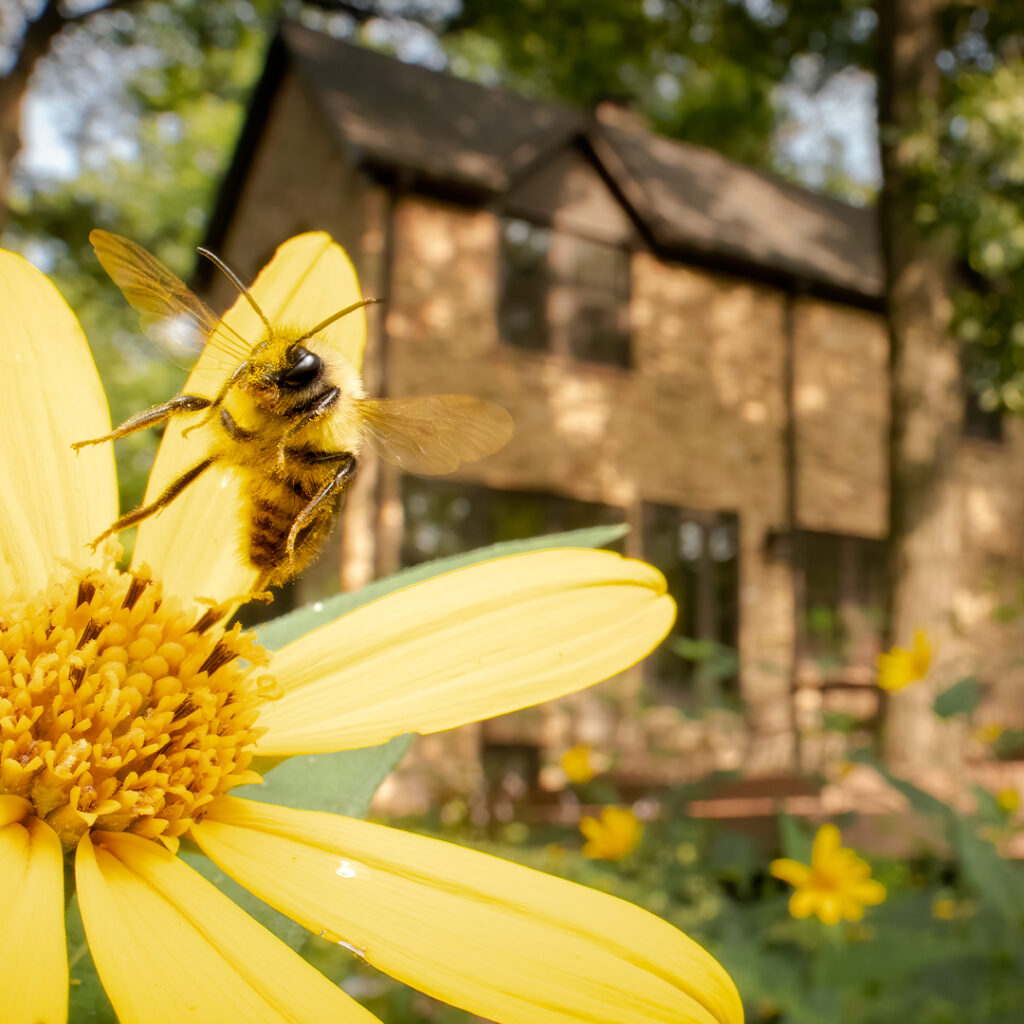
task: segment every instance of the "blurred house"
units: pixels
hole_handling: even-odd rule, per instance
[[[476,785],[479,774],[543,783],[561,751],[580,740],[613,755],[620,784],[676,781],[719,768],[766,776],[823,768],[878,718],[874,668],[882,628],[887,510],[888,352],[882,309],[882,269],[873,211],[848,206],[734,164],[712,152],[650,134],[630,111],[610,104],[588,114],[471,84],[286,24],[271,49],[206,241],[246,277],[255,273],[283,239],[302,230],[325,229],[350,250],[367,294],[387,297],[382,312],[372,311],[366,375],[372,393],[468,392],[493,399],[512,411],[518,433],[506,451],[444,479],[413,478],[371,463],[364,466],[332,549],[299,587],[309,598],[341,584],[349,589],[399,567],[499,540],[601,523],[629,523],[622,549],[663,569],[681,610],[672,641],[639,668],[585,694],[421,742],[409,784],[456,794]],[[949,605],[965,635],[964,672],[986,670],[1005,684],[1011,638],[990,613],[1020,581],[1024,532],[1024,432],[971,405],[960,457],[963,569]],[[999,716],[1024,716],[1021,696],[992,697]],[[962,735],[951,758],[980,752]]]

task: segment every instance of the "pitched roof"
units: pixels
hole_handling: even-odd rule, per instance
[[[652,134],[631,118],[600,116],[490,88],[376,53],[286,21],[276,40],[211,225],[211,242],[225,229],[248,161],[284,66],[293,69],[308,88],[352,160],[374,170],[396,174],[405,184],[459,190],[480,203],[499,198],[527,169],[576,141],[587,146],[625,203],[652,248],[664,257],[690,260],[863,304],[877,304],[882,293],[881,255],[874,210],[853,207],[742,166],[710,150]]]

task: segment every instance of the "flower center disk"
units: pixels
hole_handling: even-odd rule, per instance
[[[0,607],[0,794],[19,795],[32,803],[36,815],[56,831],[67,851],[89,830],[127,831],[159,840],[172,849],[213,798],[240,784],[260,781],[260,775],[248,769],[255,741],[264,730],[254,728],[262,703],[275,692],[272,678],[254,674],[254,668],[267,663],[267,654],[237,625],[225,631],[218,608],[197,616],[174,597],[165,597],[146,569],[129,573],[109,567],[80,574],[66,569],[53,577],[45,590],[29,600]]]

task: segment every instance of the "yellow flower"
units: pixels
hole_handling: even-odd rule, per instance
[[[814,839],[810,866],[786,858],[773,860],[769,869],[774,876],[795,886],[789,905],[791,916],[803,919],[815,913],[824,924],[834,925],[841,920],[858,921],[863,917],[863,907],[882,903],[886,894],[884,886],[870,877],[870,866],[852,850],[841,846],[840,830],[833,824],[827,823],[819,828]]]
[[[931,911],[932,917],[937,920],[953,920],[956,913],[956,903],[953,899],[946,897],[935,898],[932,904]]]
[[[643,827],[631,809],[612,806],[602,807],[600,819],[587,816],[580,821],[580,829],[587,840],[583,847],[584,855],[592,859],[622,860],[636,848],[642,836]]]
[[[1003,726],[997,723],[990,722],[981,724],[973,729],[970,734],[973,739],[978,742],[985,745],[989,745],[996,742],[1002,735],[1005,730]]]
[[[878,685],[883,689],[889,691],[897,691],[926,676],[930,667],[932,655],[932,648],[925,631],[918,628],[914,634],[912,650],[894,646],[888,653],[878,654]]]
[[[659,1021],[739,1022],[743,1013],[732,981],[712,957],[670,925],[628,903],[476,852],[356,819],[240,799],[228,791],[256,779],[253,756],[271,759],[378,744],[402,732],[434,732],[579,689],[630,665],[661,640],[675,614],[662,577],[648,566],[604,551],[546,551],[480,564],[388,595],[267,655],[197,599],[231,602],[254,583],[237,550],[238,496],[231,478],[201,479],[161,514],[140,526],[132,568],[119,572],[107,551],[91,556],[86,545],[117,515],[113,457],[109,444],[73,454],[69,444],[109,430],[106,404],[80,328],[54,288],[20,257],[0,252],[2,398],[0,409],[0,766],[0,981],[6,1022],[65,1022],[69,973],[64,930],[64,866],[71,870],[91,955],[121,1024],[176,1024],[181,1021],[372,1022],[373,1017],[176,856],[180,838],[190,841],[261,900],[427,993],[498,1022]],[[286,242],[252,289],[270,318],[312,323],[351,300],[358,287],[344,252],[319,233]],[[189,457],[176,426],[167,432],[150,487],[160,487]],[[339,342],[359,361],[363,322],[346,318]],[[203,353],[190,388],[214,379],[213,355]],[[251,311],[238,302],[227,317],[252,337]]]
[[[595,775],[591,746],[584,744],[577,744],[563,753],[561,760],[561,766],[568,780],[573,783],[581,784],[590,781]]]
[[[1020,795],[1017,789],[1012,787],[1006,787],[998,791],[996,797],[999,807],[1008,814],[1012,814],[1020,807]]]

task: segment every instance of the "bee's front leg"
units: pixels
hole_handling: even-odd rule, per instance
[[[199,396],[182,394],[161,405],[156,406],[132,416],[107,435],[73,443],[70,447],[76,451],[83,447],[117,439],[138,431],[161,423],[175,415],[198,411],[208,407],[211,403],[209,399]]]
[[[123,515],[118,519],[91,543],[90,547],[95,551],[100,542],[106,538],[141,522],[165,508],[207,469],[217,461],[217,456],[209,456],[173,480],[153,502],[139,507]]]

